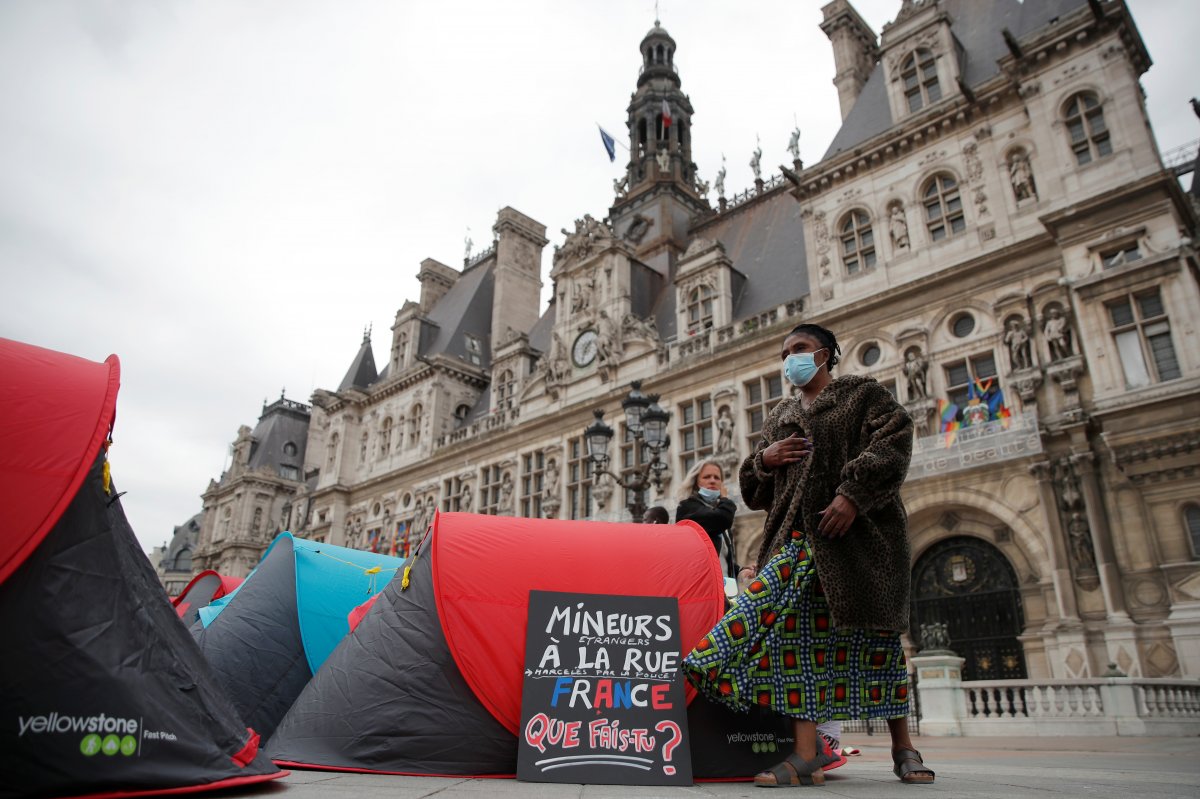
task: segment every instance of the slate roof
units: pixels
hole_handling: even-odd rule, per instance
[[[419,352],[424,358],[441,354],[471,363],[466,346],[466,335],[472,335],[479,340],[481,348],[479,367],[490,370],[490,340],[495,258],[490,258],[480,263],[467,267],[455,283],[429,311],[428,317],[434,326],[426,326],[422,331]]]
[[[1060,17],[1086,5],[1088,0],[986,0],[941,0],[941,7],[949,14],[951,31],[961,45],[965,62],[960,68],[964,83],[971,88],[981,85],[999,73],[997,61],[1010,53],[1003,39],[1002,30],[1007,28],[1018,41],[1054,22]],[[860,95],[822,158],[826,160],[841,152],[851,150],[892,127],[893,122],[886,92],[886,82],[882,62],[874,68]],[[958,96],[942,87],[944,96]]]
[[[362,343],[348,371],[339,385],[338,391],[341,392],[353,388],[365,389],[377,380],[379,376],[376,367],[371,346],[370,334],[364,336]]]
[[[295,467],[295,479],[299,480],[303,468],[310,416],[307,406],[281,398],[265,408],[252,434],[254,440],[247,469],[254,470],[264,467],[281,475],[280,466]],[[294,452],[289,452],[288,443],[293,444]]]
[[[191,554],[195,549],[198,542],[202,513],[197,513],[183,524],[174,528],[173,535],[168,545],[159,567],[165,571],[179,571],[191,569]],[[180,556],[186,549],[188,556],[185,562],[180,562]]]

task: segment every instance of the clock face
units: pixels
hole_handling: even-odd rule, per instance
[[[572,350],[572,357],[576,366],[585,367],[589,365],[595,360],[597,353],[597,333],[593,330],[585,330],[576,338]]]

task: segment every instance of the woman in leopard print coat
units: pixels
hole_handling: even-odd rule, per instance
[[[742,464],[740,478],[743,499],[749,507],[766,510],[764,540],[755,577],[730,610],[683,662],[688,679],[707,697],[739,709],[766,705],[795,721],[796,751],[769,771],[755,776],[757,785],[822,784],[824,768],[837,765],[841,759],[815,741],[817,722],[867,717],[888,719],[896,774],[905,782],[933,782],[934,776],[913,747],[907,727],[908,697],[907,667],[899,636],[908,624],[910,551],[905,511],[899,493],[911,456],[913,424],[905,409],[875,379],[859,376],[830,377],[840,351],[832,332],[809,323],[795,328],[783,341],[784,377],[800,389],[799,396],[783,399],[770,414],[755,453]]]

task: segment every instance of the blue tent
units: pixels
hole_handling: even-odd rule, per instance
[[[244,719],[266,740],[311,677],[350,630],[348,616],[353,609],[379,592],[403,564],[403,559],[304,540],[284,531],[275,538],[257,567],[236,590],[199,611],[200,619],[191,629],[197,643]]]

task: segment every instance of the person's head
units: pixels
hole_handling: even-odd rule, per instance
[[[699,492],[702,496],[707,492],[710,498],[719,496],[724,484],[724,475],[723,468],[714,460],[705,460],[697,463],[689,471],[685,477],[680,489],[679,500],[685,499]],[[710,492],[716,491],[715,496]],[[705,492],[700,491],[705,488]]]
[[[642,521],[646,524],[669,524],[669,515],[667,510],[661,506],[653,506],[646,509],[643,515]]]
[[[788,335],[783,342],[781,358],[784,362],[785,377],[794,385],[800,387],[807,385],[823,371],[826,379],[840,360],[840,348],[833,333],[827,329],[815,324],[807,323],[796,326]]]

